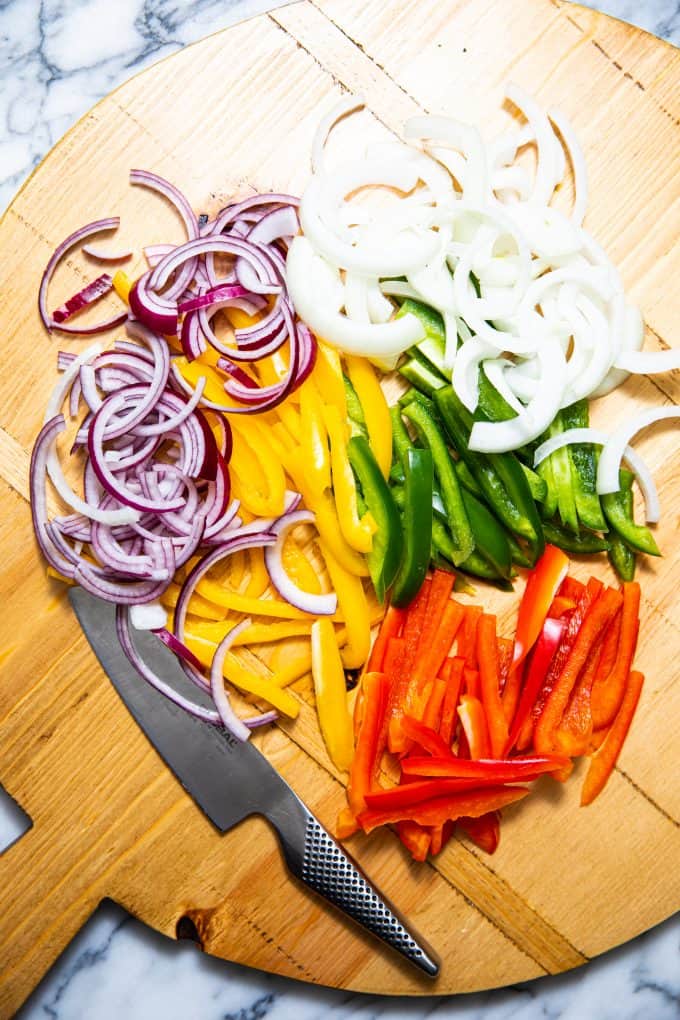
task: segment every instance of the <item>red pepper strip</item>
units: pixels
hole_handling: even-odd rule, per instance
[[[463,622],[457,633],[457,655],[464,658],[466,666],[477,669],[476,651],[476,637],[477,623],[483,612],[482,608],[478,606],[466,606]]]
[[[422,720],[424,724],[438,733],[440,729],[441,717],[441,711],[447,685],[445,680],[437,678],[433,681],[431,692],[425,708]]]
[[[508,739],[508,731],[500,696],[500,680],[495,615],[483,614],[478,622],[477,633],[477,652],[482,702],[486,718],[492,757],[500,757]]]
[[[375,784],[382,751],[381,737],[384,717],[389,696],[389,679],[384,673],[365,673],[361,681],[363,693],[363,714],[357,737],[354,755],[351,763],[347,788],[347,798],[350,810],[355,818],[365,807],[365,796]]]
[[[451,663],[447,683],[447,687],[442,708],[442,713],[440,727],[440,735],[448,747],[451,745],[457,720],[457,708],[463,677],[464,660],[459,657],[447,659],[447,663]]]
[[[581,791],[581,805],[585,806],[591,803],[603,789],[616,763],[634,716],[643,686],[644,676],[640,672],[632,671],[629,676],[623,699],[615,719],[600,748],[593,756]]]
[[[612,723],[623,700],[629,673],[635,652],[639,628],[640,585],[636,582],[625,582],[622,587],[623,593],[623,605],[621,619],[621,629],[616,660],[610,674],[605,678],[597,678],[593,686],[591,704],[594,728],[599,729]]]
[[[366,672],[378,672],[383,670],[385,656],[389,639],[400,636],[406,616],[406,609],[389,606],[384,617],[378,634],[370,654],[366,668]]]
[[[558,592],[559,595],[577,602],[583,594],[585,589],[585,585],[576,579],[568,575],[564,580]]]
[[[429,645],[422,644],[418,653],[419,658],[414,675],[420,685],[428,679],[437,675],[449,653],[457,632],[463,621],[465,614],[465,609],[459,602],[449,599],[445,605],[442,613],[438,620],[436,633],[432,635]],[[428,604],[428,618],[430,613],[430,604]]]
[[[445,611],[451,603],[452,607],[459,604],[449,602],[454,580],[453,574],[440,570],[435,570],[432,577],[427,604],[427,613],[421,630],[417,654],[413,670],[413,678],[419,686],[436,675],[449,650],[451,642],[443,649],[444,642],[441,630]]]
[[[497,640],[500,684],[500,690],[504,692],[508,679],[513,655],[514,643],[511,639],[498,637]]]
[[[481,693],[479,672],[479,670],[465,667],[463,673],[464,679],[465,693],[480,700]]]
[[[599,641],[591,650],[571,696],[556,735],[556,745],[558,750],[572,757],[578,757],[587,753],[592,733],[591,693],[592,687],[602,653],[603,641]]]
[[[431,582],[426,578],[418,594],[409,607],[403,631],[404,653],[399,670],[395,672],[389,709],[388,736],[388,748],[393,753],[403,752],[406,748],[406,740],[401,729],[401,721],[404,711],[404,702],[410,683],[412,670],[416,660],[419,641],[427,615],[427,607]]]
[[[500,837],[500,812],[494,811],[476,818],[460,818],[457,823],[468,838],[488,854],[493,854],[499,845]]]
[[[482,703],[478,698],[463,694],[460,699],[458,713],[466,738],[471,759],[491,758],[491,748],[486,718]]]
[[[506,755],[513,749],[526,723],[530,722],[533,705],[547,675],[549,668],[565,629],[564,621],[547,618],[545,622],[540,636],[525,665],[525,677],[519,702],[510,730],[508,741],[504,752]],[[532,728],[530,728],[526,744],[520,746],[528,746],[531,738]]]
[[[453,657],[447,657],[441,667],[438,673],[438,678],[442,679],[446,682],[449,681],[454,660]]]
[[[622,620],[622,614],[620,611],[611,622],[604,635],[603,639],[602,650],[595,678],[596,681],[604,680],[608,677],[615,664],[617,656],[621,632]]]
[[[526,725],[529,735],[525,744],[526,732],[521,733],[517,743],[520,749],[525,748],[531,739],[531,735],[538,719],[558,678],[562,671],[577,637],[584,620],[591,605],[596,599],[604,588],[603,583],[591,576],[582,595],[579,599],[577,606],[569,618],[560,643],[553,658],[543,684],[538,693],[531,711],[531,719],[527,721]]]
[[[566,576],[569,562],[567,557],[563,551],[552,545],[546,545],[544,552],[529,575],[520,605],[514,645],[513,664],[519,665],[531,649],[539,636],[551,604]]]
[[[441,825],[437,826],[431,828],[431,842],[430,852],[433,857],[440,852],[452,836],[455,829],[455,822],[448,820]]]
[[[556,771],[570,762],[566,756],[554,755],[531,755],[508,759],[488,759],[474,760],[451,757],[419,757],[413,756],[402,760],[401,767],[403,775],[414,775],[452,779],[474,779],[478,782],[491,781],[504,783],[529,781],[539,775]]]
[[[437,757],[453,757],[451,750],[436,731],[422,722],[405,714],[402,720],[402,732],[407,739],[416,743],[426,752]]]
[[[553,600],[547,615],[551,618],[557,619],[570,612],[576,607],[576,600],[562,595],[557,595]]]
[[[414,821],[422,825],[431,826],[443,824],[448,820],[455,820],[460,817],[478,817],[491,811],[500,809],[525,797],[529,792],[528,788],[497,786],[480,790],[463,792],[435,798],[417,805],[381,811],[365,810],[358,819],[366,834],[381,825],[397,823],[404,820]]]
[[[500,785],[506,781],[491,777],[482,782],[477,778],[434,778],[414,781],[388,789],[376,789],[366,794],[366,806],[372,810],[388,811],[398,808],[408,808],[436,798]]]
[[[515,668],[511,666],[509,673],[502,688],[501,701],[504,715],[507,726],[509,727],[516,713],[518,704],[523,686],[523,679],[528,660],[526,659]]]
[[[383,665],[383,671],[389,676],[394,679],[401,668],[402,662],[405,655],[406,645],[404,637],[393,637],[388,639],[386,652]]]
[[[412,857],[415,861],[422,862],[426,860],[428,852],[430,848],[431,839],[430,832],[417,823],[409,820],[404,820],[397,823],[397,831],[399,838],[404,846],[408,849]]]
[[[567,660],[550,693],[534,729],[534,748],[539,753],[552,751],[555,744],[555,736],[572,691],[585,664],[590,652],[619,609],[623,601],[620,592],[608,587],[591,605],[579,630]]]

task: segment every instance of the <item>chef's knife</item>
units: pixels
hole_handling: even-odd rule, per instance
[[[432,978],[439,973],[439,959],[425,941],[410,931],[396,909],[380,895],[356,864],[333,839],[263,755],[249,742],[241,742],[225,731],[193,717],[143,681],[126,656],[115,633],[115,607],[75,587],[70,592],[71,602],[84,632],[101,665],[137,723],[195,801],[220,831],[225,832],[253,813],[265,817],[277,832],[288,868],[301,881]],[[135,643],[152,669],[180,690],[187,680],[175,658],[154,635],[138,632]]]

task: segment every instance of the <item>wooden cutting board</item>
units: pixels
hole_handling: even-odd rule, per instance
[[[644,309],[648,348],[667,347],[680,314],[678,291],[679,52],[648,35],[588,10],[547,0],[318,0],[305,0],[210,37],[143,72],[100,103],[65,136],[24,186],[0,225],[0,311],[5,365],[0,380],[0,551],[3,567],[0,583],[0,781],[34,820],[30,832],[0,857],[0,1015],[11,1015],[104,896],[171,937],[194,926],[206,952],[262,969],[330,986],[384,993],[430,994],[434,988],[287,879],[272,833],[256,819],[221,838],[155,754],[100,671],[57,584],[47,580],[32,537],[27,491],[28,457],[55,374],[56,350],[83,346],[46,337],[35,311],[41,269],[59,240],[87,220],[120,212],[123,224],[113,246],[181,239],[181,228],[162,201],[127,184],[130,167],[150,168],[178,183],[198,210],[212,211],[232,196],[254,189],[300,191],[308,177],[310,144],[317,121],[345,89],[364,93],[370,111],[340,127],[340,146],[398,131],[405,118],[420,110],[453,114],[496,131],[510,114],[501,110],[503,84],[509,77],[567,113],[582,139],[590,169],[591,199],[587,225],[619,265],[631,297]],[[664,512],[657,538],[666,556],[639,568],[643,589],[641,645],[637,662],[648,678],[639,712],[617,770],[601,798],[589,809],[578,808],[579,776],[563,786],[549,782],[504,820],[501,847],[492,858],[456,840],[432,864],[413,865],[390,833],[355,838],[348,844],[371,876],[441,953],[444,963],[435,991],[446,993],[494,987],[572,968],[661,921],[680,906],[680,706],[677,542],[680,500],[676,430],[659,425],[638,443],[659,483]],[[324,752],[307,694],[298,721],[255,738],[272,761],[330,829],[343,800],[342,782]],[[678,373],[632,381],[595,408],[594,423],[611,425],[635,408],[679,400]],[[479,588],[509,634],[516,598]],[[87,267],[73,257],[55,280],[53,293],[71,294]],[[609,575],[604,559],[575,565],[577,574]]]

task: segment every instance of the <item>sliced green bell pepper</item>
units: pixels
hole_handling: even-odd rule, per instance
[[[475,551],[493,567],[500,576],[507,578],[512,577],[512,561],[510,548],[504,530],[484,504],[468,491],[464,487],[461,491],[464,504],[475,540]]]
[[[347,447],[348,457],[359,483],[363,499],[378,526],[373,538],[373,547],[366,557],[368,567],[378,599],[382,603],[398,572],[402,557],[403,541],[400,514],[378,464],[365,437],[358,435],[351,438]]]
[[[567,450],[572,469],[572,482],[577,515],[583,526],[592,530],[606,532],[608,528],[596,490],[597,458],[593,444],[571,444]],[[573,428],[589,427],[589,413],[587,400],[581,400],[561,410],[562,425],[565,430]]]
[[[587,554],[608,551],[610,546],[606,539],[595,533],[583,530],[576,534],[552,521],[544,521],[543,526],[545,538],[550,543],[568,552]]]
[[[600,497],[604,514],[611,528],[633,549],[655,556],[661,556],[660,551],[650,530],[646,526],[637,525],[628,509],[629,500],[625,493],[632,483],[632,475],[623,469],[620,473],[621,489],[617,492],[607,494]]]
[[[401,563],[392,588],[391,603],[398,607],[407,606],[419,591],[425,578],[430,559],[432,536],[434,468],[431,450],[412,447],[405,452],[404,467],[405,471],[404,502],[402,525],[404,541]]]

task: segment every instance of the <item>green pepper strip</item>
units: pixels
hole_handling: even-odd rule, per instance
[[[437,373],[415,358],[411,358],[399,367],[399,373],[413,386],[428,396],[432,396],[435,391],[442,386],[446,385],[446,381]]]
[[[389,410],[392,427],[393,459],[394,463],[390,473],[390,477],[402,484],[405,480],[406,461],[408,452],[414,445],[409,435],[401,415],[401,408],[397,405],[393,405]]]
[[[507,578],[512,577],[512,564],[511,551],[504,531],[487,507],[468,491],[461,489],[463,502],[471,525],[475,540],[475,549],[481,557],[491,564],[500,576]]]
[[[636,563],[636,554],[614,530],[609,536],[610,548],[608,552],[608,557],[614,569],[623,581],[630,581],[634,579]],[[621,491],[625,514],[629,521],[634,522],[633,509],[632,476],[630,474],[630,485],[625,478],[626,485]]]
[[[368,438],[368,432],[365,418],[362,406],[352,382],[343,374],[343,380],[348,416],[350,420],[352,435],[360,434]]]
[[[409,352],[414,356],[416,351],[422,356],[437,373],[445,377],[447,373],[444,365],[446,338],[443,320],[440,314],[428,305],[407,298],[402,304],[396,318],[409,314],[416,316],[424,327],[425,337]]]
[[[546,494],[543,501],[542,512],[543,519],[552,518],[557,511],[558,498],[556,485],[552,467],[552,462],[551,457],[547,457],[537,466],[537,472],[546,485]]]
[[[487,561],[475,550],[470,555],[464,562],[459,565],[460,570],[472,575],[492,582],[503,591],[512,591],[512,584],[506,579],[501,577],[492,565]],[[439,562],[440,557],[451,562],[455,547],[443,522],[435,517],[433,521],[432,531],[433,561]]]
[[[520,462],[524,474],[527,481],[531,495],[535,502],[544,502],[547,496],[547,484],[543,478],[524,463]]]
[[[651,555],[660,556],[660,551],[650,530],[646,526],[637,525],[632,517],[627,514],[627,499],[624,494],[624,489],[629,488],[627,476],[631,473],[621,470],[620,475],[621,489],[617,492],[611,493],[601,496],[601,505],[608,523],[627,544],[634,549]]]
[[[556,523],[544,521],[543,526],[545,537],[548,542],[568,552],[587,554],[608,551],[610,547],[608,540],[592,532],[582,531],[577,535]]]
[[[455,549],[455,554],[452,558],[456,566],[467,558],[474,549],[474,536],[466,512],[457,478],[445,440],[433,416],[419,400],[413,400],[404,410],[404,414],[414,426],[421,440],[431,449],[435,470],[441,489],[442,498],[447,511],[448,523]]]
[[[593,444],[572,444],[567,449],[572,469],[572,482],[577,515],[583,526],[592,530],[606,532],[608,528],[596,490],[597,457]],[[589,426],[588,404],[586,400],[580,400],[562,410],[561,415],[562,424],[565,430]]]
[[[573,478],[568,448],[563,447],[550,454],[550,459],[557,500],[557,507],[562,524],[576,535],[579,531],[579,524],[574,493]],[[548,429],[547,436],[551,437],[558,435],[564,431],[561,412],[558,413]]]
[[[349,460],[361,487],[363,498],[377,525],[372,548],[366,557],[369,570],[378,599],[382,603],[388,590],[395,578],[401,562],[403,544],[400,515],[389,488],[376,461],[366,438],[362,436],[355,436],[350,439],[347,449]]]
[[[432,535],[433,511],[432,500],[433,496],[434,474],[433,458],[430,450],[412,447],[405,452],[405,502],[402,520],[404,540],[404,548],[401,563],[392,588],[391,603],[398,607],[407,606],[419,591],[425,578],[430,559]]]
[[[484,499],[482,491],[463,459],[459,459],[453,463],[461,486],[480,501]],[[510,549],[512,563],[519,566],[530,567],[532,562],[510,531],[504,528],[503,533]],[[543,480],[532,472],[536,480],[544,486]],[[531,470],[522,465],[525,475]],[[527,474],[527,480],[531,488],[533,483]],[[435,502],[435,512],[437,512],[437,507]]]
[[[477,482],[489,507],[509,530],[515,534],[527,539],[530,547],[532,564],[543,552],[544,542],[541,523],[525,477],[518,460],[511,454],[500,454],[486,455],[470,451],[468,446],[470,417],[458,400],[452,388],[448,386],[435,392],[435,403],[443,420],[453,445]]]

